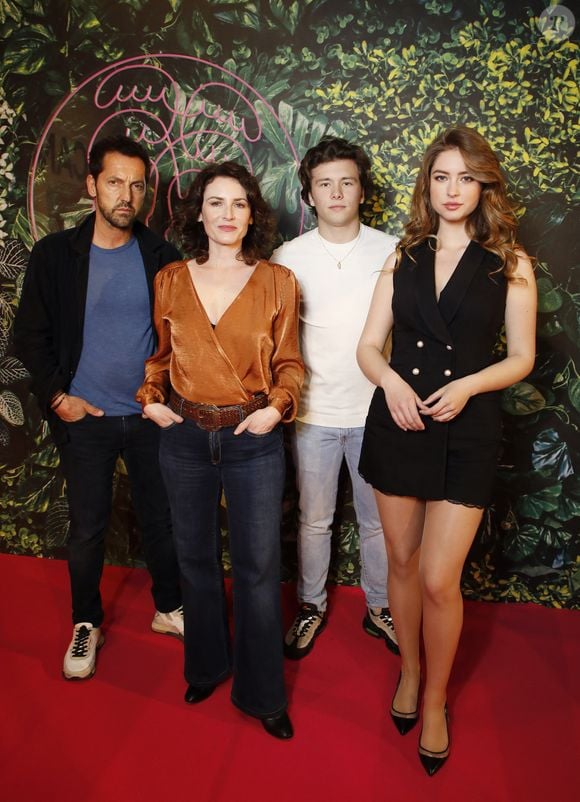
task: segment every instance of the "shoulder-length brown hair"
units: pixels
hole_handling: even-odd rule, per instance
[[[208,165],[198,173],[183,200],[178,207],[171,221],[171,230],[176,240],[184,253],[202,263],[209,259],[209,241],[202,222],[198,219],[201,212],[205,190],[208,184],[218,177],[227,177],[238,181],[245,191],[251,209],[252,221],[243,240],[240,255],[245,264],[253,264],[257,259],[270,257],[277,235],[277,226],[272,210],[263,198],[257,179],[244,167],[236,162],[227,161]]]
[[[398,247],[399,261],[402,253],[430,238],[435,238],[438,230],[438,216],[432,207],[430,199],[430,180],[435,159],[446,150],[458,148],[471,176],[481,184],[481,195],[478,205],[467,221],[466,227],[468,236],[499,257],[504,273],[509,280],[515,280],[519,249],[516,241],[517,221],[514,207],[507,197],[506,185],[497,157],[486,140],[475,130],[466,126],[459,126],[448,129],[433,141],[425,153],[412,196],[410,218],[405,227],[405,234]]]

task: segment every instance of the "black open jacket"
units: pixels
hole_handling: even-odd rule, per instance
[[[83,343],[83,333],[88,279],[90,250],[96,217],[93,212],[77,227],[46,236],[35,245],[31,253],[13,331],[13,351],[31,375],[31,390],[37,398],[43,415],[47,419],[56,443],[67,440],[66,428],[56,414],[50,410],[50,401],[59,390],[68,391],[79,362]],[[179,251],[140,222],[135,222],[133,230],[142,255],[149,292],[151,315],[153,311],[153,282],[155,274],[167,264],[180,258]]]

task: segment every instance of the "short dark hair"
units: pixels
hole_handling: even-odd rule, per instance
[[[101,138],[94,143],[89,154],[88,164],[89,174],[96,180],[98,176],[103,170],[103,163],[105,155],[112,152],[119,153],[125,156],[134,157],[141,159],[145,167],[145,178],[147,183],[149,181],[151,166],[150,158],[145,148],[139,143],[124,135],[116,135]]]
[[[338,137],[326,136],[321,139],[319,143],[308,150],[302,160],[299,170],[299,178],[302,186],[301,197],[310,206],[309,196],[311,189],[311,171],[321,164],[345,159],[354,161],[358,169],[360,184],[366,200],[372,195],[373,185],[370,159],[361,147]]]
[[[202,222],[198,219],[202,209],[204,193],[208,184],[219,176],[237,180],[246,192],[253,220],[242,243],[241,254],[246,264],[251,264],[258,258],[269,258],[277,236],[276,221],[273,212],[263,197],[257,180],[244,166],[232,161],[212,163],[198,173],[183,200],[176,210],[171,223],[171,229],[176,240],[185,253],[203,263],[209,258],[209,241]]]

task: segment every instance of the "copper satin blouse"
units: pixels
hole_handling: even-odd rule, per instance
[[[255,394],[266,393],[269,404],[279,411],[285,423],[295,419],[304,373],[304,365],[299,351],[298,334],[299,287],[293,273],[282,266],[261,260],[249,279],[213,328],[195,289],[186,261],[170,263],[155,276],[154,321],[158,337],[158,351],[145,362],[145,380],[135,396],[143,406],[155,402],[167,403],[170,388],[190,402],[224,406],[245,403]]]

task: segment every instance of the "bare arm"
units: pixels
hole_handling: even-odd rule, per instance
[[[376,285],[367,319],[357,349],[357,361],[362,371],[369,380],[383,389],[388,407],[395,422],[401,429],[421,430],[425,428],[419,413],[425,410],[423,403],[411,387],[388,364],[383,355],[384,345],[393,326],[392,300],[393,296],[393,278],[396,256],[394,252],[388,257]]]
[[[477,394],[504,389],[527,376],[533,367],[535,356],[535,333],[537,298],[536,284],[531,264],[526,255],[522,254],[519,259],[517,273],[527,283],[510,281],[507,288],[505,319],[507,343],[507,355],[505,359],[478,372],[449,383],[433,393],[425,400],[425,404],[433,404],[428,413],[437,421],[444,422],[453,418],[463,409],[469,398]]]

